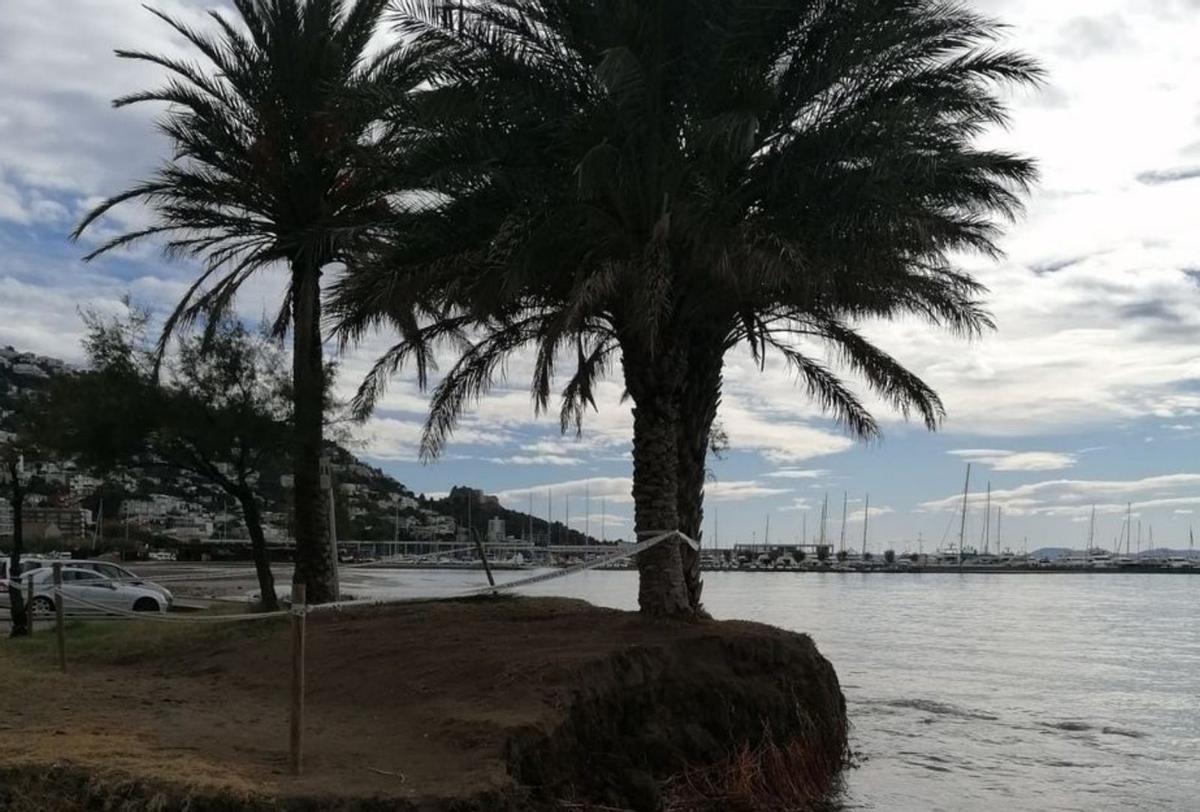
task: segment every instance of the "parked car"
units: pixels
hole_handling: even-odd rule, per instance
[[[159,592],[168,605],[173,602],[173,595],[167,588],[142,578],[124,567],[110,561],[98,560],[71,560],[62,563],[66,568],[90,570],[115,581],[122,581]]]
[[[22,558],[20,578],[24,590],[26,576],[35,570],[43,568],[50,569],[53,563],[62,563],[64,568],[81,569],[90,570],[115,581],[123,581],[158,592],[161,596],[161,601],[170,606],[173,602],[173,594],[165,587],[142,578],[126,568],[110,561],[99,560],[63,559],[34,556]],[[0,609],[10,606],[7,589],[0,589]],[[7,578],[8,559],[4,559],[0,564],[0,579]]]
[[[66,611],[75,614],[102,614],[106,611],[119,610],[141,612],[166,612],[170,607],[171,599],[164,596],[161,587],[157,588],[115,580],[90,569],[66,567],[62,569],[63,590]],[[45,616],[54,612],[54,593],[53,572],[52,568],[42,568],[27,574],[33,578],[34,592],[32,606],[35,616]],[[88,605],[71,600],[72,596],[86,601]]]

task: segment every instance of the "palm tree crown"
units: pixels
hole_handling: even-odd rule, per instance
[[[1005,121],[998,85],[1036,81],[1039,71],[1025,56],[992,47],[1000,26],[955,4],[936,0],[775,0],[737,4],[719,0],[496,0],[467,9],[456,27],[445,26],[442,4],[407,3],[403,29],[443,66],[440,82],[404,103],[425,111],[405,150],[406,171],[439,194],[397,218],[396,231],[359,258],[337,295],[344,328],[351,337],[384,321],[400,330],[401,340],[380,362],[360,394],[364,409],[397,365],[414,357],[423,378],[436,342],[459,342],[461,358],[435,391],[424,451],[436,454],[462,408],[487,388],[505,356],[531,345],[536,348],[535,397],[546,406],[555,365],[568,356],[574,368],[563,391],[563,428],[581,419],[595,380],[619,355],[626,387],[635,405],[635,510],[639,531],[679,527],[680,426],[699,445],[701,464],[720,391],[720,371],[726,350],[745,341],[757,355],[776,349],[794,366],[814,397],[854,433],[872,437],[878,426],[851,389],[811,355],[805,339],[826,343],[871,387],[902,409],[915,409],[932,428],[943,413],[935,392],[856,331],[857,321],[913,315],[969,335],[990,325],[976,282],[951,266],[955,251],[996,252],[997,219],[1015,215],[1035,170],[1026,158],[973,146],[982,130]]]
[[[172,142],[173,153],[151,178],[103,202],[85,217],[74,233],[76,238],[113,207],[132,200],[148,205],[154,216],[150,226],[110,239],[88,255],[89,259],[146,237],[162,240],[168,253],[201,260],[197,276],[166,322],[159,346],[160,356],[174,330],[203,315],[210,326],[219,324],[245,280],[265,268],[286,266],[290,276],[274,328],[279,335],[292,328],[296,431],[295,476],[298,578],[308,583],[308,599],[319,602],[332,592],[318,474],[324,385],[320,329],[320,279],[324,266],[345,257],[374,224],[387,219],[390,176],[364,164],[364,148],[387,144],[391,130],[379,124],[374,99],[379,90],[417,81],[400,49],[393,47],[368,56],[368,45],[385,11],[386,0],[234,0],[240,22],[212,11],[212,32],[196,29],[157,11],[151,11],[201,53],[207,65],[138,51],[117,51],[119,57],[153,63],[170,75],[164,86],[116,99],[115,106],[161,101],[169,106],[157,125]]]

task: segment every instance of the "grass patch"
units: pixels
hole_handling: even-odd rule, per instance
[[[288,622],[286,617],[266,620],[212,624],[197,624],[128,620],[69,620],[65,626],[66,649],[68,664],[124,665],[171,657],[197,648],[250,639],[265,639],[283,633]],[[0,644],[0,661],[15,665],[56,667],[57,659],[56,635],[53,628],[39,628],[32,637],[4,639]]]

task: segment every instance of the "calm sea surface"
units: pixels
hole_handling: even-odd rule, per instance
[[[916,575],[705,573],[705,603],[715,617],[757,620],[810,634],[837,669],[848,702],[856,766],[847,772],[840,802],[846,810],[1200,810],[1200,576],[1063,574],[1047,575],[932,574]],[[355,595],[446,594],[481,581],[478,574],[418,571],[355,572]],[[529,588],[528,593],[566,595],[617,608],[635,608],[637,575],[631,572],[588,572]],[[527,574],[498,573],[499,581]]]

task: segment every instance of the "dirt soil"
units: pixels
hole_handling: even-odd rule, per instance
[[[290,642],[285,624],[253,637],[210,642],[162,657],[119,665],[76,665],[63,676],[53,666],[13,657],[0,658],[0,781],[33,788],[51,764],[81,783],[135,778],[152,786],[185,787],[197,797],[191,808],[351,808],[353,799],[389,799],[385,808],[440,809],[523,809],[563,795],[620,806],[653,808],[661,802],[652,783],[690,759],[714,760],[737,744],[722,737],[755,738],[742,728],[789,725],[778,716],[800,706],[802,723],[823,736],[828,749],[842,752],[845,740],[844,707],[835,674],[807,637],[756,624],[732,622],[649,622],[632,613],[599,609],[578,600],[526,598],[423,603],[357,613],[310,616],[307,639],[307,703],[304,775],[287,773]],[[696,717],[697,724],[669,716],[677,712]],[[198,803],[206,792],[223,802]],[[21,797],[7,802],[20,810]]]

